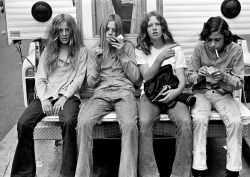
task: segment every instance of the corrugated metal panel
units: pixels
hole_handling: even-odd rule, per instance
[[[197,43],[199,38],[199,33],[201,32],[203,25],[210,17],[215,16],[220,16],[225,19],[228,23],[232,32],[239,35],[244,34],[250,34],[250,0],[240,0],[241,6],[241,12],[237,17],[232,19],[228,19],[222,15],[221,10],[221,5],[224,0],[163,0],[163,15],[166,19],[170,30],[174,37],[175,41],[181,44],[185,54],[186,59],[189,61],[194,47]]]
[[[71,14],[76,20],[76,9],[73,5],[73,4],[72,0],[43,0],[51,6],[52,10],[52,16],[49,21],[45,22],[39,22],[35,20],[32,16],[31,11],[33,5],[37,2],[39,1],[35,0],[27,0],[23,1],[11,0],[5,0],[6,17],[8,40],[11,44],[12,40],[31,39],[44,38],[44,35],[47,28],[48,24],[50,24],[53,18],[57,15],[61,13],[66,13]]]

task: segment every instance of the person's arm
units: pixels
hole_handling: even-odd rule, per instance
[[[47,76],[45,69],[45,57],[46,49],[45,49],[41,56],[39,60],[39,62],[36,74],[35,75],[35,81],[36,93],[38,97],[41,101],[41,102],[47,99],[48,99],[48,97],[46,93],[47,85],[48,81]]]
[[[187,78],[188,82],[192,85],[196,84],[203,79],[204,79],[204,77],[198,74],[199,70],[201,67],[201,53],[197,46],[196,46],[192,54],[190,62],[188,68],[187,74]]]
[[[130,80],[134,83],[138,83],[137,82],[140,78],[140,71],[138,67],[136,62],[135,55],[134,46],[129,42],[125,42],[124,49],[125,50],[122,50],[118,51],[118,57],[123,67],[123,69],[129,79]]]
[[[177,76],[179,80],[179,84],[177,88],[176,89],[178,93],[177,96],[181,94],[185,87],[186,83],[185,75],[185,71],[184,68],[180,68],[176,69],[176,76]]]
[[[63,94],[66,98],[68,98],[72,96],[80,89],[84,79],[86,75],[86,70],[87,56],[88,56],[86,48],[82,47],[80,50],[78,57],[78,62],[76,68],[75,68],[77,71],[75,76],[71,83],[69,84],[66,90]]]
[[[184,89],[186,84],[185,74],[185,70],[184,68],[188,67],[187,66],[184,54],[183,53],[181,48],[179,46],[176,50],[175,61],[175,74],[177,77],[179,81],[177,88],[170,89],[162,94],[166,96],[162,99],[158,101],[165,103],[166,103],[170,102],[175,99],[175,98],[181,94]]]
[[[39,62],[36,75],[35,76],[35,81],[36,93],[41,102],[42,106],[42,109],[45,114],[49,116],[54,114],[53,113],[52,104],[50,99],[46,92],[47,86],[48,81],[47,76],[45,69],[45,57],[46,49],[45,49],[41,56],[39,60]]]
[[[243,52],[241,48],[240,48],[235,56],[234,58],[233,56],[234,62],[234,64],[232,69],[224,71],[220,71],[221,75],[220,87],[228,91],[238,90],[242,88],[244,83],[244,67]]]
[[[96,63],[96,57],[103,57],[103,55],[97,56],[95,54],[96,48],[93,48],[93,49],[89,51],[88,59],[87,64],[87,82],[89,87],[91,88],[95,88],[96,86],[100,81],[101,70],[101,66]]]
[[[146,56],[142,50],[136,50],[136,57],[139,62],[139,65],[140,71],[145,81],[146,81],[154,77],[158,72],[163,62],[168,59],[174,56],[175,56],[175,50],[173,49],[171,49],[179,44],[176,44],[172,45],[167,48],[159,54],[151,67],[150,68],[146,62]]]

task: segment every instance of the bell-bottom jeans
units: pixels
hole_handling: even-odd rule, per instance
[[[46,116],[43,112],[40,99],[35,99],[37,100],[32,101],[26,109],[23,114],[20,118],[17,124],[18,138],[18,142],[15,153],[11,173],[11,177],[36,177],[36,164],[35,155],[34,142],[33,135],[34,129],[38,122],[42,120]],[[73,177],[75,173],[76,164],[77,158],[76,132],[77,116],[79,111],[80,99],[74,96],[68,99],[64,105],[63,110],[59,110],[59,119],[61,122],[62,136],[63,140],[62,161],[60,173],[63,176],[69,177]]]
[[[160,177],[154,154],[153,145],[153,129],[155,121],[159,120],[160,109],[156,104],[152,104],[145,94],[141,96],[139,107],[139,159],[138,163],[139,169],[139,177]],[[191,177],[192,153],[192,132],[191,128],[192,124],[191,121],[190,112],[187,106],[183,103],[177,102],[176,106],[168,110],[168,114],[171,121],[176,125],[177,129],[176,146],[176,150],[174,162],[172,168],[171,177]]]
[[[242,162],[241,158],[242,154],[242,126],[240,112],[238,105],[230,94],[223,95],[218,92],[214,90],[207,90],[205,94],[195,93],[196,99],[197,97],[195,106],[191,110],[191,115],[193,119],[193,137],[194,135],[193,142],[193,169],[200,170],[206,170],[207,168],[206,159],[207,161],[206,151],[207,139],[206,139],[208,127],[209,117],[212,108],[216,110],[220,115],[221,118],[225,125],[226,129],[227,139],[226,137],[227,155],[227,159],[226,168],[231,171],[240,171],[242,168]]]
[[[100,123],[103,117],[104,116],[114,110],[115,110],[122,134],[121,141],[122,141],[121,148],[121,152],[119,170],[119,174],[116,176],[123,177],[137,177],[137,168],[138,146],[138,130],[137,126],[138,116],[138,112],[136,100],[133,91],[123,89],[113,88],[105,89],[97,90],[94,94],[81,109],[78,116],[77,135],[78,157],[76,172],[76,177],[93,177],[93,157],[92,153],[93,147],[93,128],[96,123]]]

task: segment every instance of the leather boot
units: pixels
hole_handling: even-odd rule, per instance
[[[193,177],[205,177],[205,170],[197,170],[193,169],[192,172],[193,170]]]
[[[226,176],[224,177],[239,177],[239,172],[238,171],[234,172],[236,171],[232,171],[226,170]]]

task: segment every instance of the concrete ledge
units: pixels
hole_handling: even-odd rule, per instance
[[[0,176],[4,177],[8,177],[10,176],[10,172],[13,159],[17,143],[17,129],[16,124],[6,135],[0,143]]]

